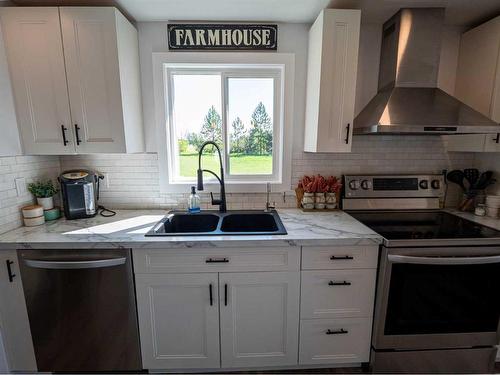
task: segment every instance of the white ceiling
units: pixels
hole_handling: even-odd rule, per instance
[[[118,3],[138,21],[163,20],[232,21],[263,21],[286,22],[309,22],[316,18],[319,12],[328,5],[329,0],[117,0]]]
[[[446,23],[450,25],[474,25],[500,14],[500,0],[11,0],[20,5],[111,5],[115,3],[131,17],[137,21],[163,21],[167,20],[204,21],[250,21],[255,22],[262,21],[311,23],[322,9],[327,7],[336,8],[353,8],[362,10],[362,21],[366,23],[382,23],[402,7],[433,7],[438,6],[446,8]]]

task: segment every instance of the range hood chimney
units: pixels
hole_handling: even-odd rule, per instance
[[[383,25],[380,66],[379,71],[378,93],[354,120],[354,134],[441,134],[500,133],[500,125],[436,87],[437,85],[441,48],[442,30],[444,22],[444,8],[406,8],[400,10]]]

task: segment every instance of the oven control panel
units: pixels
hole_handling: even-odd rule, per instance
[[[444,196],[446,187],[444,175],[357,175],[346,175],[344,178],[344,196],[347,198],[392,197],[396,198],[419,197],[440,197]]]

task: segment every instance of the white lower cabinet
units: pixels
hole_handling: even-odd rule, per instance
[[[307,366],[335,364],[357,364],[369,361],[378,254],[378,246],[360,246],[326,247],[302,247],[301,295],[301,310],[299,364]]]
[[[336,363],[355,363],[368,362],[370,353],[371,325],[371,318],[343,318],[341,319],[322,319],[302,320],[300,334],[301,339],[300,354],[300,364],[307,365],[319,365]]]
[[[0,301],[4,301],[0,305],[0,330],[6,354],[7,362],[10,371],[25,372],[32,372],[37,370],[36,362],[26,306],[16,250],[2,250],[0,253]]]
[[[346,247],[326,247],[238,248],[187,249],[181,252],[164,250],[133,250],[143,366],[147,370],[181,370],[275,368],[322,365],[349,364],[353,365],[369,361],[370,343],[378,250],[376,246],[350,246]],[[301,255],[303,271],[298,267]]]
[[[246,273],[141,274],[136,274],[136,286],[143,367],[150,370],[167,369],[199,369],[249,367],[280,366],[296,365],[298,361],[299,297],[299,272],[252,272]]]
[[[301,319],[322,318],[363,317],[368,317],[372,316],[373,311],[376,275],[376,270],[353,269],[348,270],[306,271],[302,271],[302,278]]]
[[[136,283],[137,299],[143,366],[148,369],[191,368],[220,368],[219,341],[219,331],[218,280],[218,273],[200,273],[198,274],[142,274],[136,275]]]
[[[297,365],[298,330],[299,318],[299,272],[257,272],[255,273],[221,273],[219,277],[221,330],[221,359],[223,368],[231,368]]]

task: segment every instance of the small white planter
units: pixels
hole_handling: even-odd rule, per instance
[[[37,198],[37,203],[43,207],[44,211],[53,209],[54,208],[54,204],[53,197],[47,197],[45,198]]]
[[[315,193],[315,201],[314,208],[317,209],[325,209],[325,193],[322,193],[319,192]]]
[[[313,209],[314,207],[315,202],[314,201],[314,193],[306,193],[308,192],[304,193],[302,200],[302,207],[305,209]]]

